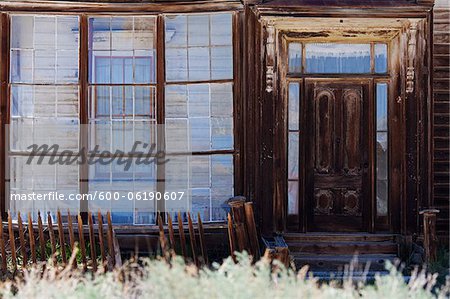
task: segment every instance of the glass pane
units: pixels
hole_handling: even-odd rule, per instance
[[[288,184],[288,214],[291,215],[298,215],[298,208],[299,210],[298,203],[298,181],[289,181]]]
[[[188,76],[187,72],[188,68],[187,55],[187,48],[166,48],[166,81],[188,81]]]
[[[370,73],[370,44],[348,44],[326,43],[313,43],[305,45],[306,57],[306,73]]]
[[[188,49],[188,60],[189,70],[188,74],[189,78],[189,81],[208,80],[210,79],[210,59],[209,54],[210,56],[209,48],[205,47],[195,47]]]
[[[111,20],[111,40],[112,42],[111,49],[116,50],[133,50],[133,17],[112,17]]]
[[[376,146],[377,156],[376,167],[377,189],[377,212],[379,216],[383,216],[387,215],[388,189],[388,135],[385,131],[381,133],[377,133],[377,142]]]
[[[187,16],[177,16],[169,15],[165,17],[165,42],[166,48],[183,47],[187,47]]]
[[[378,73],[386,73],[387,71],[388,60],[387,57],[387,44],[375,44],[374,47],[375,58],[374,56],[375,64],[375,72]]]
[[[230,47],[216,47],[211,49],[211,79],[215,80],[226,79],[233,79],[233,61],[232,57],[233,53],[231,45]]]
[[[190,140],[190,151],[206,151],[211,149],[211,139],[210,130],[211,126],[210,122],[210,118],[189,118]]]
[[[377,111],[376,113],[377,117],[377,131],[387,131],[388,127],[388,87],[386,83],[377,83],[376,88]]]
[[[211,149],[216,150],[233,149],[233,118],[229,117],[230,118],[212,118],[211,121]]]
[[[300,91],[300,87],[299,83],[290,83],[289,86],[289,120],[288,118],[289,124],[289,130],[299,130],[299,113],[300,105],[299,101]]]
[[[302,45],[299,43],[289,43],[289,50],[288,48],[289,56],[289,72],[294,73],[299,73],[303,70],[301,70],[302,60]]]
[[[209,46],[209,15],[189,15],[188,18],[188,46]]]
[[[210,107],[212,117],[233,117],[233,87],[232,83],[226,83],[222,84],[210,84],[211,96],[211,109]]]
[[[222,13],[220,14],[211,14],[211,45],[232,45],[232,13]]]
[[[187,85],[167,85],[165,92],[165,118],[188,118],[187,92]]]
[[[299,133],[294,132],[296,133],[289,133],[289,137],[288,144],[289,142],[288,153],[288,179],[298,179],[299,175]]]
[[[189,113],[188,111],[189,117],[210,117],[210,93],[208,84],[194,84],[192,85],[188,85],[188,93],[189,101],[188,99]]]
[[[227,200],[234,195],[233,184],[233,155],[213,155],[211,159],[211,171],[212,175],[211,180],[211,193],[212,209],[211,221],[218,221],[226,219],[226,211],[228,211],[228,205],[226,204]]]
[[[29,49],[33,49],[33,43],[34,21],[34,16],[14,15],[11,18],[11,32],[15,34],[11,34],[11,48]]]

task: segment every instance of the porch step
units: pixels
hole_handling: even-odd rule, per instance
[[[372,271],[385,271],[385,260],[393,262],[397,259],[398,249],[397,236],[393,234],[343,233],[289,233],[284,235],[284,239],[287,244],[294,263],[298,269],[305,265],[309,265],[311,271],[316,272],[324,272],[328,271],[338,273],[343,272],[347,269],[352,269],[357,272]]]
[[[301,268],[305,265],[309,265],[309,270],[314,273],[329,272],[333,272],[337,275],[346,272],[358,273],[371,272],[384,272],[386,263],[388,260],[392,263],[396,263],[397,255],[393,254],[374,254],[352,255],[325,254],[292,253],[293,262],[294,262],[297,269]]]

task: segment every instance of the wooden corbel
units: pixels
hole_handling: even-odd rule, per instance
[[[266,26],[266,35],[267,33],[266,42],[266,91],[270,93],[273,91],[274,76],[275,58],[275,28],[273,22],[269,20]]]
[[[415,62],[417,43],[417,34],[418,30],[417,27],[417,23],[412,23],[407,31],[408,43],[408,47],[407,51],[408,57],[407,61],[408,61],[407,67],[406,78],[406,93],[413,93],[415,88],[414,84],[415,76]]]

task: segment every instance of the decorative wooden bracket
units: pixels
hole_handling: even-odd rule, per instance
[[[415,69],[416,45],[417,47],[417,23],[412,23],[410,27],[409,27],[407,31],[408,43],[408,62],[406,76],[406,93],[413,93],[414,91]]]
[[[266,40],[266,91],[270,93],[273,91],[274,78],[275,56],[275,28],[273,22],[269,20],[266,26],[266,31],[267,35]]]

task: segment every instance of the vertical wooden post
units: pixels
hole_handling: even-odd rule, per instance
[[[203,262],[207,265],[209,264],[208,257],[208,255],[206,247],[205,238],[202,220],[201,219],[200,212],[198,212],[198,225],[199,237],[201,249],[201,253],[203,258]]]
[[[175,253],[175,240],[174,231],[173,227],[172,218],[169,212],[168,214],[168,224],[169,238],[171,249],[172,252]]]
[[[5,243],[3,233],[3,228],[4,230],[2,218],[0,212],[0,226],[1,224],[0,231],[0,249],[2,257],[2,269],[3,273],[6,273],[7,271],[7,261]]]
[[[250,247],[250,251],[255,261],[259,260],[260,256],[259,240],[257,232],[256,225],[254,217],[253,204],[252,202],[248,202],[244,204],[245,212],[245,221],[248,232],[249,241]]]
[[[83,223],[82,218],[80,212],[78,215],[78,224],[79,244],[80,248],[82,263],[83,267],[83,271],[86,271],[87,269],[86,251],[84,238]]]
[[[53,228],[51,215],[49,211],[47,215],[47,219],[48,223],[47,224],[49,232],[49,236],[51,245],[52,255],[52,260],[55,266],[57,261],[56,254],[56,243],[55,236]]]
[[[45,239],[44,235],[42,219],[41,216],[40,211],[38,211],[38,230],[40,247],[41,261],[44,262],[46,261],[46,254]]]
[[[108,211],[106,216],[107,218],[107,222],[108,228],[107,232],[108,246],[110,258],[111,258],[112,267],[113,269],[116,263],[115,256],[114,242],[113,238],[114,238],[112,223],[111,215],[109,211]]]
[[[92,267],[94,272],[98,271],[97,270],[97,262],[96,247],[94,231],[92,214],[89,210],[88,215],[89,233],[90,247],[90,251],[92,263]]]
[[[161,248],[162,256],[166,259],[168,258],[167,243],[164,231],[162,218],[160,213],[158,213],[158,219],[159,235],[159,239]]]
[[[33,223],[30,211],[28,214],[28,228],[29,238],[30,248],[32,259],[32,263],[34,264],[37,262],[36,255],[35,236],[34,235]],[[0,220],[1,222],[1,218]]]
[[[235,261],[236,261],[235,254],[235,241],[233,224],[232,219],[230,214],[229,212],[227,217],[228,223],[228,236],[229,240],[230,254]]]
[[[28,260],[27,257],[26,246],[25,242],[24,229],[22,220],[20,212],[18,212],[18,220],[19,238],[20,243],[22,258],[22,264],[24,269],[26,268]]]
[[[425,253],[425,257],[427,264],[436,260],[437,248],[436,225],[437,212],[439,214],[439,210],[435,209],[428,209],[420,212],[423,216],[424,241]]]
[[[190,212],[188,212],[188,225],[190,241],[191,245],[191,249],[194,263],[198,266],[198,262],[196,246],[196,242],[195,233],[192,220],[191,217]]]
[[[245,208],[244,210],[245,199],[241,197],[235,197],[237,198],[232,200],[228,203],[231,207],[231,210],[234,223],[234,227],[236,234],[239,252],[240,251],[248,250],[249,246],[248,245],[248,238],[247,231],[245,223]]]
[[[8,211],[8,228],[10,244],[12,260],[12,263],[14,271],[16,271],[17,267],[16,257],[16,253],[15,238],[13,229],[12,224],[12,219],[10,211]]]
[[[106,257],[104,243],[103,223],[101,212],[99,209],[98,214],[98,229],[99,241],[100,251],[102,259],[102,263],[103,265],[105,271],[106,269]]]
[[[179,235],[181,248],[182,254],[186,262],[187,258],[186,240],[185,238],[183,222],[181,215],[181,212],[178,212],[178,221]]]
[[[59,208],[57,211],[57,217],[58,231],[60,247],[61,255],[64,266],[67,262],[66,251],[65,245],[66,247],[65,240],[64,231],[63,226],[61,213]]]
[[[68,222],[69,242],[70,242],[71,254],[73,254],[75,243],[75,237],[73,227],[72,216],[71,218],[70,210],[66,211],[68,212],[67,216]]]

